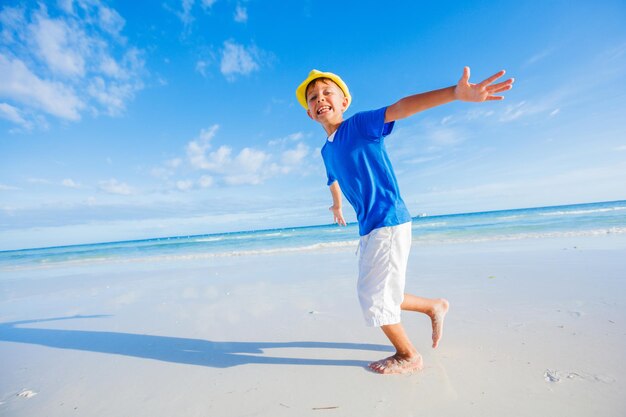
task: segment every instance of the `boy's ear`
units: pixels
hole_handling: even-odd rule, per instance
[[[311,114],[310,109],[307,109],[306,112],[309,117],[314,120],[313,116]]]
[[[349,104],[349,99],[345,95],[342,101],[342,113],[345,112]]]

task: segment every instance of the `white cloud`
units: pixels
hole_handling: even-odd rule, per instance
[[[176,182],[176,188],[181,191],[186,191],[190,190],[193,186],[193,181],[191,180],[180,180]]]
[[[162,166],[153,168],[150,172],[152,176],[162,179],[167,179],[174,175],[177,169],[182,163],[182,158],[174,158],[165,162]]]
[[[224,177],[224,181],[229,185],[252,184],[260,184],[265,178],[264,165],[269,159],[269,155],[263,151],[250,148],[243,148],[232,162],[228,161],[228,166],[223,167],[229,172]]]
[[[626,145],[622,145],[620,146],[619,146],[613,149],[616,151],[626,151]]]
[[[24,129],[28,130],[32,129],[32,123],[24,119],[21,114],[20,110],[6,103],[0,103],[0,118],[3,118],[23,127]]]
[[[441,154],[436,156],[432,156],[418,157],[412,159],[408,159],[403,161],[404,163],[409,164],[417,165],[422,164],[436,160],[441,158]]]
[[[125,195],[129,195],[133,194],[133,190],[128,184],[121,182],[114,178],[104,181],[99,181],[99,186],[100,190],[110,194]]]
[[[454,120],[454,116],[450,115],[443,117],[440,122],[441,125],[445,125],[450,123],[450,122]]]
[[[162,179],[166,179],[170,177],[173,173],[173,172],[162,167],[155,167],[150,170],[150,175],[151,175],[156,178]]]
[[[470,121],[480,119],[487,118],[491,116],[495,113],[493,110],[489,110],[477,108],[475,108],[467,111],[464,116],[466,120]]]
[[[189,143],[187,147],[187,153],[190,163],[194,168],[209,171],[215,174],[220,174],[224,182],[229,185],[252,184],[258,184],[262,182],[265,176],[263,170],[265,162],[269,159],[269,155],[263,151],[247,147],[242,149],[237,155],[233,157],[233,151],[231,147],[224,145],[221,146],[214,151],[209,152],[210,144],[208,138],[203,141],[196,140]],[[214,128],[210,131],[214,134]]]
[[[232,148],[222,145],[216,151],[209,154],[208,162],[206,162],[202,168],[205,169],[209,169],[218,172],[223,172],[226,166],[231,163]]]
[[[99,24],[102,29],[110,34],[114,36],[119,36],[125,25],[125,21],[119,13],[113,9],[101,5],[99,9]]]
[[[195,20],[195,18],[193,15],[193,11],[195,4],[195,0],[181,0],[181,11],[173,10],[166,5],[165,8],[175,13],[179,18],[183,24],[187,33],[191,30],[191,26]],[[200,4],[202,8],[205,12],[209,12],[216,0],[201,0]]]
[[[250,47],[235,43],[234,41],[228,40],[225,41],[221,56],[220,69],[222,73],[228,80],[233,81],[236,75],[248,75],[254,71],[256,71],[260,68],[260,64],[258,62],[259,56],[259,52],[254,46]]]
[[[106,80],[101,77],[95,77],[87,87],[86,92],[98,103],[102,106],[106,114],[113,116],[120,115],[124,111],[127,102],[134,97],[136,86],[128,83],[119,83],[112,80]]]
[[[299,141],[305,138],[305,134],[301,132],[297,132],[277,139],[270,140],[268,143],[269,146],[283,145],[287,143],[298,141]]]
[[[86,44],[88,37],[80,27],[70,27],[71,22],[59,19],[51,19],[46,16],[44,12],[39,12],[34,14],[34,21],[28,27],[31,38],[34,43],[36,53],[39,57],[48,67],[53,74],[71,77],[83,77],[86,71],[85,64],[85,57],[88,47]]]
[[[103,56],[100,65],[100,69],[104,74],[115,78],[119,78],[123,76],[123,71],[118,63],[113,59],[109,56]]]
[[[561,111],[560,107],[563,97],[559,97],[561,93],[554,91],[552,95],[547,95],[535,101],[522,101],[508,105],[498,112],[498,120],[504,123],[513,122],[523,118],[539,115],[546,116],[549,118],[555,117]]]
[[[556,89],[531,100],[524,100],[516,102],[508,102],[498,106],[495,110],[483,105],[473,105],[465,111],[442,117],[439,123],[446,126],[467,124],[475,121],[508,123],[535,116],[551,118],[559,114],[563,105],[572,94],[564,88],[562,89]]]
[[[520,102],[515,104],[507,105],[505,109],[503,114],[501,115],[500,120],[504,122],[508,122],[513,121],[531,112],[532,110],[524,100]]]
[[[210,169],[211,164],[207,159],[206,152],[211,146],[210,142],[219,128],[217,124],[207,129],[202,129],[198,138],[188,143],[186,148],[187,156],[192,166],[199,169]]]
[[[247,22],[248,18],[247,9],[244,7],[238,4],[236,7],[234,17],[235,22],[242,23],[243,23]]]
[[[126,45],[127,41],[121,34],[126,22],[118,12],[96,0],[66,0],[48,5],[32,4],[19,8],[4,7],[0,9],[0,21],[2,28],[0,40],[0,99],[18,111],[22,119],[12,116],[11,121],[24,127],[29,125],[46,126],[46,116],[72,121],[79,121],[84,110],[96,115],[102,112],[109,115],[117,115],[123,112],[127,104],[143,86],[141,78],[144,68],[142,52],[135,47]]]
[[[210,9],[217,0],[202,0],[201,3],[202,6],[204,10]]]
[[[182,0],[181,3],[182,11],[176,13],[185,27],[187,30],[194,20],[192,13],[192,9],[195,2],[194,0]]]
[[[0,23],[2,28],[1,37],[2,43],[11,43],[16,41],[19,38],[21,29],[26,25],[25,11],[23,7],[15,7],[13,8],[8,6],[0,11]]]
[[[28,69],[24,62],[16,58],[12,59],[0,53],[0,71],[3,75],[0,79],[0,97],[7,97],[26,105],[43,111],[57,117],[69,120],[79,120],[81,111],[85,106],[75,93],[72,88],[61,83],[42,80]]]
[[[181,164],[182,163],[182,159],[180,158],[176,158],[166,161],[166,166],[170,168],[174,169],[178,168]]]
[[[195,70],[203,76],[206,76],[207,74],[207,68],[209,65],[209,63],[208,62],[203,60],[199,60],[196,64]]]
[[[210,176],[206,175],[202,175],[198,181],[199,186],[203,188],[207,188],[212,186],[214,183],[214,178]]]
[[[542,60],[546,57],[552,54],[552,48],[550,48],[536,54],[527,60],[523,66],[523,67],[527,67],[532,65]]]
[[[626,54],[626,42],[625,42],[613,48],[610,48],[606,51],[607,57],[608,62],[616,60],[620,58]]]
[[[70,188],[74,188],[76,189],[81,188],[81,185],[73,180],[68,178],[69,179],[66,179],[62,180],[61,184],[66,187]]]
[[[65,13],[69,14],[73,14],[74,12],[73,4],[73,0],[57,0],[58,5]]]
[[[17,187],[7,185],[0,183],[0,191],[4,191],[19,190],[19,188]]]
[[[267,159],[267,155],[265,152],[246,147],[247,148],[242,149],[241,151],[235,159],[236,164],[237,163],[238,167],[245,171],[253,172],[257,172],[261,168],[263,164]]]
[[[214,125],[209,128],[201,130],[200,134],[185,146],[186,161],[191,169],[204,171],[210,175],[204,174],[194,184],[202,188],[212,187],[216,184],[237,185],[249,184],[256,185],[279,175],[297,171],[301,175],[306,175],[310,167],[307,159],[311,154],[310,148],[302,142],[297,141],[305,136],[301,132],[295,133],[269,142],[268,146],[272,147],[281,146],[272,152],[262,149],[250,147],[245,147],[239,150],[227,145],[213,145],[219,126]],[[167,179],[175,173],[165,163],[163,167],[152,169],[152,175],[159,178]],[[182,161],[177,159],[175,164],[182,165]]]
[[[458,114],[444,116],[440,121],[439,124],[445,126],[452,125],[456,125],[481,119],[486,119],[492,116],[494,116],[495,112],[494,110],[490,110],[478,107],[474,107],[462,112],[456,113]]]
[[[48,185],[52,184],[52,181],[46,179],[38,178],[31,178],[27,179],[27,182],[34,184],[43,184]]]
[[[461,143],[465,141],[466,137],[462,130],[456,128],[442,127],[436,127],[428,131],[426,135],[429,141],[434,145],[438,147],[446,147],[456,145]]]
[[[293,149],[282,152],[281,160],[283,164],[289,167],[294,167],[300,165],[303,161],[306,156],[309,155],[309,147],[302,143],[298,143],[298,145]]]

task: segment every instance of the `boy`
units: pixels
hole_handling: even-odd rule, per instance
[[[421,356],[408,338],[400,321],[400,310],[420,312],[429,315],[432,325],[432,347],[436,348],[442,335],[442,325],[450,304],[444,299],[428,299],[404,293],[405,274],[411,242],[411,217],[400,195],[395,175],[384,146],[384,137],[391,133],[395,121],[436,106],[458,100],[476,102],[503,99],[495,94],[511,89],[514,79],[492,84],[506,72],[500,71],[478,84],[470,84],[470,68],[465,66],[463,74],[456,86],[405,97],[394,104],[377,110],[357,113],[344,121],[343,115],[352,100],[347,86],[340,77],[332,73],[313,70],[296,90],[297,99],[306,110],[310,118],[322,125],[328,137],[322,152],[333,202],[331,209],[335,222],[345,226],[341,205],[341,192],[356,210],[359,227],[359,275],[357,289],[366,324],[381,328],[397,351],[393,356],[369,364],[372,371],[384,374],[409,373],[423,368]]]

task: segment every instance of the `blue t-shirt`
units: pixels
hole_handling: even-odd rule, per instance
[[[337,180],[344,195],[355,210],[359,225],[359,233],[362,237],[377,228],[402,224],[411,221],[411,217],[401,197],[393,169],[384,145],[384,137],[391,133],[395,122],[384,123],[386,107],[380,109],[358,113],[343,121],[332,137],[328,139],[321,151],[328,177],[328,186]]]

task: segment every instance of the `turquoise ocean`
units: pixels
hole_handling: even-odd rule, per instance
[[[327,248],[356,247],[358,236],[357,224],[350,224],[346,227],[327,225],[186,236],[164,237],[151,239],[5,251],[0,251],[0,271],[79,265],[108,262],[147,262],[156,261],[206,259],[214,257],[269,254],[274,253],[317,250]],[[414,245],[481,242],[580,236],[598,236],[610,234],[626,234],[626,200],[619,201],[471,213],[430,216],[426,215],[414,218],[412,224]]]

